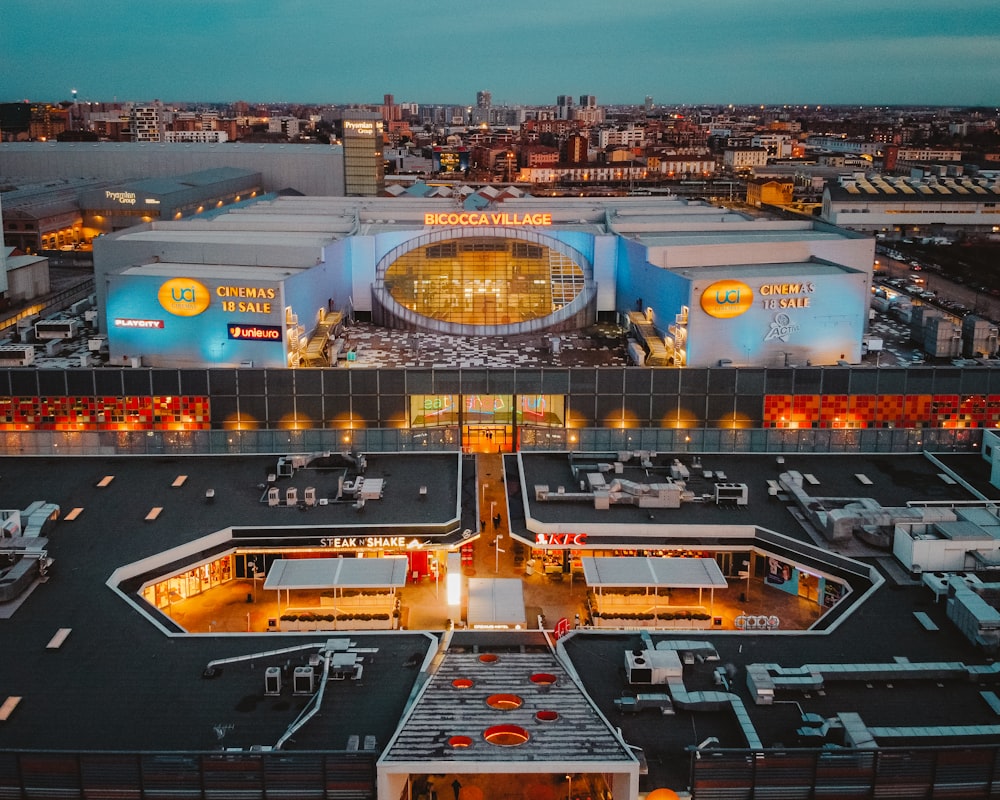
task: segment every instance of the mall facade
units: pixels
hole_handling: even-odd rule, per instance
[[[123,452],[276,452],[350,446],[370,451],[563,449],[912,451],[924,447],[964,448],[977,445],[977,430],[1000,425],[1000,380],[991,368],[922,367],[874,369],[860,365],[872,276],[874,239],[818,223],[754,219],[701,202],[653,198],[522,198],[484,204],[482,195],[470,195],[459,205],[455,200],[283,197],[227,209],[210,219],[153,222],[101,237],[95,243],[97,323],[108,337],[109,364],[98,368],[0,371],[0,429],[18,452],[59,446],[74,453],[109,447]],[[341,351],[342,324],[365,320],[400,338],[417,331],[464,336],[552,336],[613,322],[630,330],[635,366],[410,366],[359,368]]]

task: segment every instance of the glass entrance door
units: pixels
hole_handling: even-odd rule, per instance
[[[463,451],[468,453],[513,452],[514,448],[513,435],[513,425],[476,424],[463,426]]]

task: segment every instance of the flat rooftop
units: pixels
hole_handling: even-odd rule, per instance
[[[166,635],[105,584],[115,569],[230,526],[276,525],[297,536],[308,526],[386,530],[474,514],[477,488],[460,471],[470,460],[450,455],[369,455],[365,475],[385,479],[385,495],[359,511],[347,502],[302,510],[268,507],[260,498],[275,467],[275,456],[0,458],[0,483],[6,508],[25,508],[37,499],[60,505],[63,516],[46,535],[54,562],[48,582],[37,586],[0,625],[5,646],[0,665],[0,696],[23,699],[0,729],[0,748],[144,750],[271,746],[285,735],[310,698],[290,691],[289,680],[331,638],[347,637],[364,670],[363,679],[327,682],[321,712],[289,738],[286,750],[346,749],[351,736],[372,737],[379,750],[390,741],[438,636],[415,631]],[[759,631],[575,632],[565,641],[571,667],[596,705],[628,743],[642,748],[650,770],[641,787],[686,785],[687,749],[713,736],[721,747],[746,748],[745,730],[731,709],[619,712],[613,700],[646,689],[625,683],[624,653],[666,642],[707,641],[719,660],[696,659],[682,668],[687,692],[728,692],[739,698],[763,747],[803,747],[796,734],[802,711],[828,717],[855,711],[869,727],[969,725],[970,734],[953,742],[1000,741],[972,730],[988,730],[999,718],[979,692],[1000,690],[1000,678],[983,672],[974,679],[828,679],[821,690],[779,693],[775,705],[755,705],[746,681],[748,667],[767,663],[790,669],[806,665],[895,664],[933,662],[986,667],[992,660],[965,640],[946,618],[946,604],[899,567],[889,553],[853,543],[839,549],[883,574],[885,581],[855,611],[824,632]],[[939,477],[942,467],[923,455],[787,455],[699,454],[702,469],[725,471],[728,481],[748,484],[749,506],[739,510],[706,503],[656,511],[656,522],[686,526],[695,539],[698,525],[737,521],[816,543],[816,538],[784,502],[768,495],[766,481],[789,469],[810,473],[818,482],[810,491],[826,497],[872,497],[887,506],[917,501],[971,501],[974,494]],[[466,652],[505,651],[527,672],[556,670],[543,644],[527,645],[500,632],[456,632],[453,644]],[[649,524],[648,510],[625,506],[603,511],[578,503],[545,506],[531,502],[530,509],[584,531],[597,519]],[[994,500],[1000,493],[988,486],[988,466],[978,455],[947,454],[939,457],[953,473]],[[526,482],[569,480],[568,454],[522,454]],[[329,491],[338,468],[299,470],[291,481]],[[513,532],[528,539],[516,494],[503,514]],[[285,687],[278,696],[264,692],[267,668],[280,671]],[[505,458],[508,489],[522,480],[515,455]],[[456,675],[481,667],[465,654],[448,668]],[[61,648],[46,646],[60,629],[71,629]],[[586,710],[567,699],[566,718]],[[154,522],[144,520],[152,506],[163,508]],[[695,454],[664,455],[691,464]],[[720,688],[716,671],[721,666],[729,686]],[[567,743],[557,737],[550,742],[556,754]],[[421,485],[431,486],[425,502],[417,492]],[[937,629],[921,624],[914,612],[924,615]],[[64,518],[75,508],[83,509],[72,521]],[[487,713],[468,728],[494,719]],[[425,735],[420,753],[434,745]],[[207,666],[226,661],[209,675]]]

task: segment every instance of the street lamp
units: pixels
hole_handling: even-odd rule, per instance
[[[750,560],[744,560],[742,563],[744,570],[740,577],[746,576],[746,589],[744,595],[744,603],[749,597],[749,592],[751,573],[751,564]]]
[[[499,554],[506,552],[500,548],[500,543],[504,536],[498,534],[494,540],[495,556],[495,573],[498,573],[499,569]]]

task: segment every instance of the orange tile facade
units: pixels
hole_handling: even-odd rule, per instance
[[[766,395],[764,399],[764,428],[974,428],[997,427],[1000,423],[1000,395]]]
[[[0,430],[206,430],[210,428],[210,399],[206,396],[136,396],[114,397],[72,396],[35,396],[31,397],[0,397]]]

